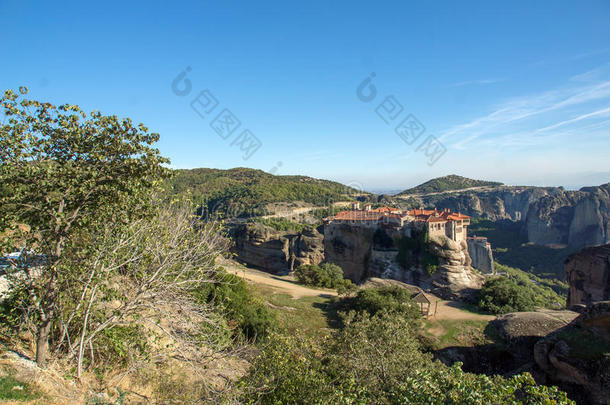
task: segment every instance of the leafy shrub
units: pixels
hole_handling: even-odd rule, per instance
[[[342,298],[339,304],[340,309],[346,310],[353,310],[359,312],[366,312],[373,315],[383,311],[389,313],[400,314],[409,319],[419,319],[421,316],[417,305],[411,301],[411,294],[409,290],[396,286],[390,286],[379,288],[368,288],[359,290],[355,296]]]
[[[250,372],[242,381],[243,403],[275,404],[290,403],[313,404],[342,403],[359,404],[373,403],[380,404],[427,403],[431,404],[546,403],[564,404],[571,403],[564,393],[553,387],[537,386],[529,374],[518,375],[508,379],[499,376],[493,377],[466,373],[461,370],[459,362],[449,368],[420,350],[414,325],[404,318],[383,311],[373,316],[365,312],[357,314],[353,312],[345,317],[343,328],[327,339],[320,342],[307,338],[274,335],[259,357],[255,360]]]
[[[478,306],[482,310],[496,314],[501,314],[511,312],[531,311],[535,309],[535,302],[532,295],[532,291],[526,287],[519,284],[511,279],[502,277],[498,277],[487,280],[479,293]]]
[[[213,283],[207,283],[199,287],[194,293],[195,297],[202,303],[216,305],[223,310],[224,315],[228,322],[237,326],[236,330],[248,339],[252,339],[264,336],[270,332],[277,325],[277,320],[274,314],[246,283],[245,281],[237,276],[223,271],[219,273],[218,280]]]
[[[320,265],[303,265],[298,267],[294,272],[297,281],[303,284],[311,286],[327,288],[334,288],[341,289],[341,292],[347,292],[356,288],[350,280],[343,278],[343,270],[338,265],[330,263],[325,263]]]
[[[532,290],[534,299],[538,306],[557,309],[565,305],[568,287],[567,283],[561,281],[556,279],[541,278],[529,272],[497,263],[493,264],[497,272],[503,272],[508,274],[510,278],[514,280],[521,285],[526,286]]]
[[[148,341],[148,337],[143,328],[136,325],[127,325],[125,326],[117,326],[103,330],[101,338],[97,345],[99,356],[108,361],[113,362],[117,361],[124,365],[128,364],[132,356],[136,353],[142,356],[146,357],[150,350],[150,345]]]
[[[565,298],[556,293],[552,288],[540,282],[538,277],[526,273],[520,270],[501,265],[496,263],[496,270],[502,272],[506,272],[509,277],[498,277],[487,280],[479,293],[478,302],[479,309],[496,314],[512,312],[529,311],[533,310],[537,307],[541,307],[557,309],[563,307],[565,302]]]

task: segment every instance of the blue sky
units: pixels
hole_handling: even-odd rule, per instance
[[[58,103],[69,102],[106,113],[128,116],[161,134],[160,149],[177,168],[247,166],[282,174],[301,174],[331,179],[376,190],[402,189],[437,176],[451,173],[514,184],[563,185],[571,188],[610,182],[610,1],[501,2],[383,2],[335,1],[282,2],[216,1],[168,2],[62,2],[62,6],[39,2],[0,0],[0,89],[29,86],[31,97]],[[411,146],[398,136],[394,127],[411,113],[426,129]],[[242,124],[225,140],[209,124],[226,107]],[[246,161],[237,141],[246,128],[260,140],[262,146]],[[218,102],[216,108],[201,117],[189,105],[206,89]],[[426,139],[438,139],[447,150],[431,167],[421,145]],[[358,85],[373,72],[377,98],[365,103],[356,96]],[[403,107],[395,121],[386,122],[376,113],[390,110],[377,108],[389,96]],[[189,66],[190,93],[180,97],[172,91],[172,81]]]

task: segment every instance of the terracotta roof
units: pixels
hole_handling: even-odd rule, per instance
[[[429,216],[426,220],[426,222],[447,222],[447,219],[442,217]]]
[[[415,209],[408,211],[403,211],[395,208],[387,207],[382,207],[372,210],[351,210],[339,212],[333,217],[327,219],[362,221],[378,221],[383,218],[403,219],[407,217],[413,217],[416,221],[429,222],[443,222],[469,219],[469,216],[459,213],[453,213],[448,210],[435,210]]]

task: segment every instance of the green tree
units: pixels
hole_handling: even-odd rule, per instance
[[[518,283],[510,278],[500,277],[487,280],[479,293],[478,305],[482,310],[497,314],[512,312],[530,311],[535,309],[536,303],[533,289],[527,287]]]
[[[383,311],[375,315],[364,312],[348,314],[344,320],[344,328],[319,343],[296,337],[275,337],[254,362],[249,374],[244,380],[244,402],[267,404],[295,403],[302,404],[324,404],[329,403],[352,404],[522,404],[569,404],[566,394],[553,387],[538,386],[529,374],[518,375],[507,379],[499,376],[492,377],[462,372],[460,362],[450,367],[432,359],[432,355],[421,351],[416,336],[416,325],[407,318]]]
[[[158,134],[150,132],[143,124],[135,125],[128,118],[120,119],[116,116],[106,116],[94,110],[89,116],[76,105],[65,104],[57,106],[50,103],[26,99],[27,89],[21,87],[18,95],[8,89],[0,100],[4,121],[0,127],[0,182],[3,202],[0,209],[0,226],[7,227],[25,223],[31,227],[29,246],[47,258],[38,277],[34,277],[26,266],[20,270],[27,275],[30,300],[36,311],[36,331],[37,337],[36,362],[43,367],[47,359],[49,335],[57,316],[61,280],[69,276],[62,267],[62,260],[67,252],[76,245],[78,237],[105,221],[125,221],[134,215],[145,211],[142,198],[167,171],[163,166],[168,160],[160,156],[159,151],[152,146],[159,138]]]
[[[347,293],[352,291],[357,287],[348,279],[343,279],[343,271],[341,267],[332,263],[324,263],[319,265],[302,265],[295,269],[294,274],[298,282],[307,285],[319,287],[340,289],[340,293]]]

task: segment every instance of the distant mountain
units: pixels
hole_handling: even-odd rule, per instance
[[[210,209],[216,209],[220,206],[238,205],[249,208],[262,208],[266,203],[302,201],[317,205],[326,204],[330,201],[337,201],[349,199],[351,194],[361,194],[361,192],[340,183],[303,176],[281,175],[273,175],[261,170],[245,168],[235,168],[226,170],[205,168],[184,170],[174,170],[174,176],[167,181],[166,187],[170,194],[179,195],[190,194],[193,199],[202,201],[202,205],[206,206]]]
[[[456,190],[461,190],[474,187],[491,186],[500,186],[504,183],[471,179],[456,175],[449,175],[442,177],[436,178],[428,181],[415,187],[405,190],[397,195],[425,194],[430,193],[435,193]]]

